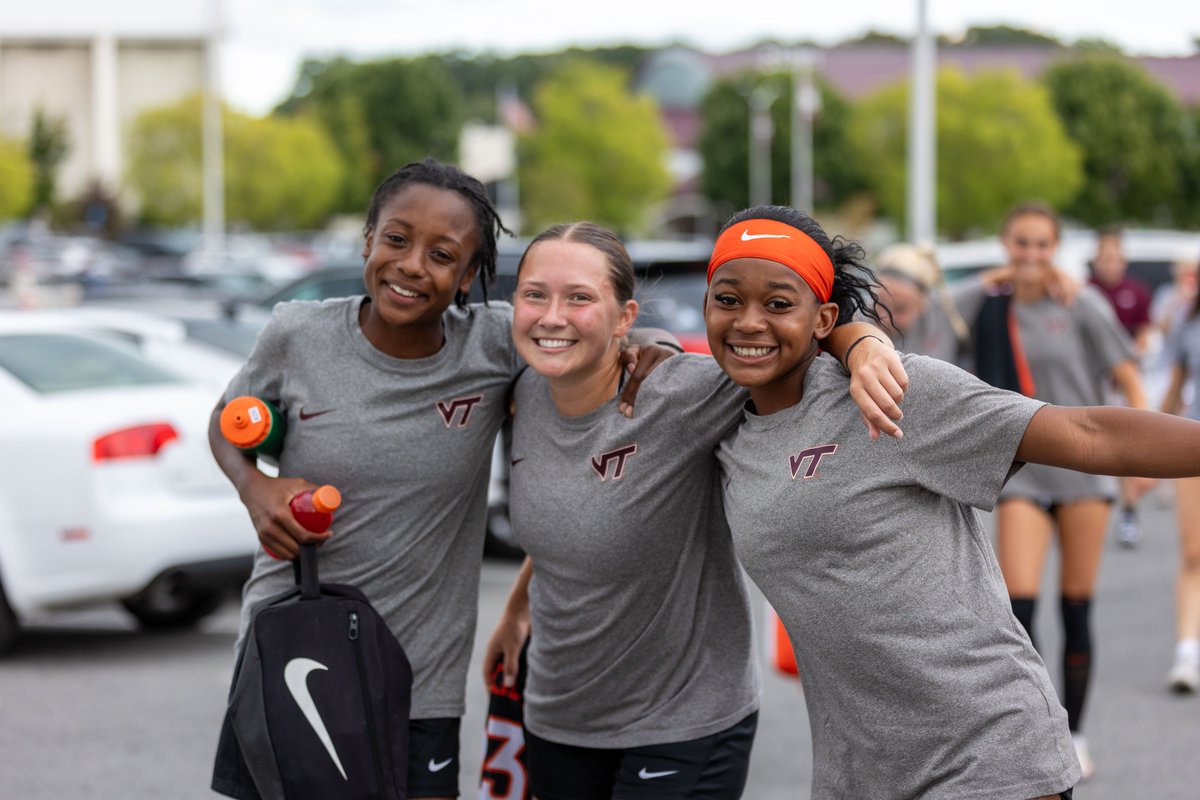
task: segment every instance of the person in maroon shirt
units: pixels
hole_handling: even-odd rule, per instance
[[[1152,297],[1150,289],[1142,282],[1127,275],[1128,264],[1123,254],[1121,230],[1111,227],[1098,230],[1096,251],[1092,264],[1092,276],[1090,282],[1104,294],[1113,308],[1119,321],[1133,340],[1139,356],[1145,354],[1152,323],[1150,312]],[[1116,533],[1118,543],[1126,547],[1135,547],[1142,539],[1142,531],[1138,521],[1136,505],[1144,491],[1137,482],[1121,480],[1121,509]]]

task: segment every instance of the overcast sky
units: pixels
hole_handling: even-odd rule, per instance
[[[364,57],[442,51],[453,48],[506,54],[555,50],[571,44],[662,44],[677,40],[717,52],[738,48],[770,36],[786,40],[809,38],[828,45],[871,29],[907,35],[915,28],[916,3],[902,0],[825,0],[818,2],[759,0],[740,2],[645,0],[266,0],[223,0],[226,35],[222,63],[227,97],[234,106],[253,113],[266,113],[290,91],[300,59],[307,55]],[[1096,37],[1109,39],[1135,54],[1182,55],[1194,52],[1193,37],[1200,36],[1200,3],[1195,0],[1139,0],[1119,3],[1078,0],[928,0],[930,23],[936,32],[954,35],[973,25],[1008,24],[1035,29],[1068,41]]]

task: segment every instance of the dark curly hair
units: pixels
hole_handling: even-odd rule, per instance
[[[834,268],[834,279],[829,302],[836,303],[839,309],[837,325],[848,323],[860,315],[882,324],[877,308],[883,308],[876,291],[880,286],[875,275],[865,262],[865,252],[859,244],[839,236],[831,239],[815,220],[803,212],[788,206],[761,205],[735,213],[722,228],[721,232],[750,219],[765,219],[780,222],[800,230],[818,244],[830,259]]]
[[[470,263],[477,268],[483,297],[486,303],[488,287],[495,282],[497,254],[497,238],[502,234],[513,235],[502,223],[498,214],[482,183],[454,166],[431,158],[408,164],[394,172],[380,183],[372,198],[363,232],[364,238],[368,237],[377,224],[382,208],[403,188],[412,184],[421,184],[457,192],[472,206],[478,235],[479,243]],[[460,307],[465,307],[468,295],[457,291],[454,303]]]

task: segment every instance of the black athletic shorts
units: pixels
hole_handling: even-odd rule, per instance
[[[741,797],[747,778],[750,752],[757,726],[756,711],[728,729],[700,739],[625,749],[607,749],[580,747],[552,743],[526,731],[526,750],[532,793],[539,800],[680,800],[684,798],[709,798],[731,800]]]
[[[454,717],[410,720],[409,736],[408,798],[458,797],[460,718]]]
[[[460,719],[456,718],[436,718],[409,721],[408,798],[458,797]],[[212,785],[213,791],[241,800],[259,800],[260,796],[246,766],[227,715],[220,735]]]

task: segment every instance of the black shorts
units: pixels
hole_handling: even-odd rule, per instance
[[[408,798],[458,797],[460,718],[454,717],[410,720],[409,735]]]
[[[456,718],[410,720],[409,728],[408,798],[458,797],[460,719]],[[213,791],[242,800],[258,800],[259,794],[242,756],[227,715],[220,735],[212,785]]]
[[[742,795],[747,777],[750,752],[757,726],[756,711],[728,729],[700,739],[624,749],[587,748],[552,743],[526,731],[526,752],[533,795],[540,800],[619,800],[703,798],[734,800]]]

